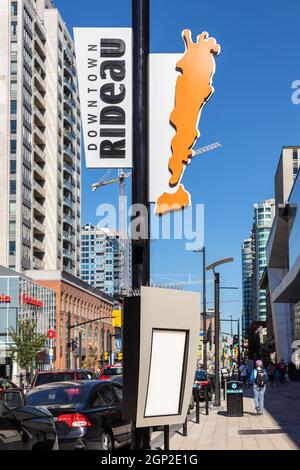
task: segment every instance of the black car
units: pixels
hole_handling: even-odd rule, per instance
[[[57,448],[57,439],[54,420],[50,412],[46,409],[37,408],[25,405],[25,400],[23,394],[17,389],[7,389],[0,392],[0,450],[53,450]]]
[[[28,404],[35,406],[44,406],[56,417],[56,428],[58,436],[59,449],[66,450],[76,449],[81,450],[108,450],[131,444],[131,423],[124,421],[122,415],[123,401],[121,385],[110,381],[95,381],[71,381],[48,384],[35,388],[28,392],[27,397]]]
[[[197,369],[195,373],[195,377],[193,387],[193,394],[195,402],[197,393],[199,394],[199,399],[205,399],[205,390],[207,390],[207,394],[209,402],[212,398],[212,384],[211,377],[209,377],[205,371],[201,369]]]
[[[42,385],[55,382],[71,381],[78,380],[95,380],[99,379],[98,375],[94,372],[90,370],[82,369],[69,369],[65,370],[54,370],[37,372],[35,375],[31,385],[31,388]]]
[[[4,390],[11,389],[18,389],[20,390],[18,386],[9,380],[8,379],[0,378],[0,392]]]

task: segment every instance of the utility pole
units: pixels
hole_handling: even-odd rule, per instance
[[[67,322],[66,326],[67,334],[66,355],[66,365],[67,369],[70,369],[71,367],[71,313],[72,312],[68,311],[67,316]]]
[[[79,341],[79,368],[83,367],[82,366],[82,333],[80,330],[78,335]]]
[[[150,279],[150,249],[149,224],[150,220],[149,213],[148,179],[148,64],[149,42],[149,0],[132,0],[133,45],[133,161],[132,184],[132,205],[138,204],[144,206],[144,212],[137,214],[143,225],[141,235],[138,240],[132,237],[132,285],[133,289],[139,289],[140,287],[149,285]],[[135,217],[133,214],[133,221]]]
[[[206,255],[205,248],[204,246],[202,250],[203,270],[203,275],[202,273],[203,281],[203,287],[202,285],[203,291],[203,327],[204,337],[203,335],[204,351],[203,360],[204,370],[207,371],[207,322],[206,301]]]
[[[141,232],[138,238],[132,232],[132,289],[139,289],[150,284],[150,222],[149,205],[148,182],[148,68],[150,0],[132,0],[133,53],[133,161],[132,184],[132,205],[138,205],[143,208],[139,213],[133,214],[132,219],[133,223],[135,218],[139,217]],[[150,428],[137,429],[134,424],[135,432],[133,437],[133,447],[136,449],[150,449]],[[132,224],[132,229],[135,225],[136,224]]]
[[[241,360],[241,352],[240,335],[240,320],[238,317],[237,329],[238,327],[238,363],[240,366]]]
[[[214,272],[214,279],[215,283],[214,283],[215,315],[215,406],[221,406],[220,389],[219,371],[220,367],[220,352],[219,348],[220,344],[220,301],[219,297],[220,293],[220,276],[218,272]]]

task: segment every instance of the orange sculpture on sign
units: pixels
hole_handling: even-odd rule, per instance
[[[220,51],[220,47],[214,38],[209,38],[208,32],[202,32],[197,38],[197,42],[193,43],[190,30],[184,30],[182,34],[186,47],[184,55],[180,61],[176,64],[176,70],[180,71],[181,75],[177,78],[175,92],[175,105],[173,110],[170,115],[170,123],[174,128],[176,133],[171,143],[171,149],[172,155],[169,161],[168,169],[171,174],[169,182],[169,189],[178,187],[176,191],[165,192],[158,198],[155,213],[161,215],[169,211],[181,209],[190,204],[190,195],[184,188],[182,184],[179,184],[186,166],[188,165],[193,154],[192,148],[200,135],[198,125],[202,109],[205,104],[214,92],[212,84],[212,80],[215,70],[215,63],[214,56],[218,55]]]

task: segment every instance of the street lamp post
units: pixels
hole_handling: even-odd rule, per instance
[[[207,266],[206,269],[207,271],[212,270],[214,275],[214,294],[215,326],[215,401],[214,406],[221,406],[220,387],[220,332],[220,278],[219,273],[215,271],[216,267],[226,263],[234,261],[233,258],[224,258],[213,263]]]
[[[206,300],[206,257],[205,246],[203,246],[203,248],[199,250],[194,250],[194,252],[201,252],[202,254],[202,295],[203,309],[202,313],[203,325],[203,367],[206,372],[207,370],[207,321]]]

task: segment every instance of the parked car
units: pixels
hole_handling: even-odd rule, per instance
[[[102,367],[102,368],[100,372],[100,380],[110,380],[113,376],[120,375],[122,374],[123,370],[121,365],[109,365]]]
[[[196,400],[196,396],[198,392],[200,400],[205,398],[205,389],[207,389],[208,397],[209,402],[212,398],[212,384],[210,378],[205,371],[201,369],[197,369],[195,374],[195,378],[193,388],[193,394],[195,402]]]
[[[47,409],[37,408],[30,406],[26,406],[24,396],[20,390],[16,388],[2,390],[0,394],[0,450],[52,450],[57,449],[57,438],[54,420],[53,416]]]
[[[119,383],[121,385],[123,385],[123,375],[121,374],[117,375],[114,375],[110,377],[110,380],[114,382]]]
[[[45,371],[36,373],[31,385],[31,388],[49,383],[58,382],[77,380],[97,380],[98,378],[97,374],[93,371],[82,369],[74,369],[70,370],[57,370]]]
[[[4,390],[11,389],[16,389],[20,390],[20,388],[15,384],[7,379],[1,378],[0,379],[0,392]]]
[[[27,396],[27,400],[29,405],[46,407],[56,418],[56,428],[58,436],[59,448],[65,450],[109,450],[131,444],[131,422],[124,421],[122,416],[123,404],[122,386],[118,383],[107,381],[95,381],[71,381],[42,385],[30,390]]]

